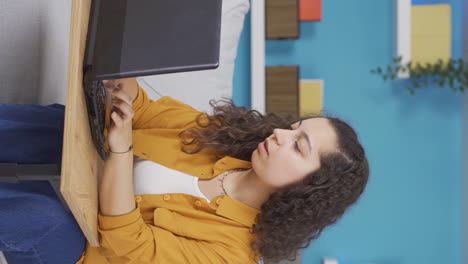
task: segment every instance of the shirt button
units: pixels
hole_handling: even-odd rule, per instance
[[[136,196],[135,198],[136,202],[141,202],[142,198],[141,196]]]
[[[219,206],[222,201],[221,197],[220,199],[219,197],[216,201],[216,202]]]
[[[201,201],[197,200],[195,201],[195,205],[200,206],[202,205]]]
[[[170,195],[166,194],[163,196],[163,199],[167,201],[168,200],[170,200]]]

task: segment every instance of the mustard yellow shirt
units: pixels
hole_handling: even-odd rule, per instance
[[[254,263],[258,261],[250,247],[250,243],[254,237],[249,231],[255,222],[255,217],[260,211],[225,195],[220,195],[212,199],[209,203],[203,198],[181,193],[135,195],[136,209],[128,214],[117,216],[104,216],[98,212],[98,231],[100,235],[100,247],[92,247],[87,243],[85,252],[77,264],[141,264],[150,263],[154,264],[213,263],[233,263],[237,264]],[[143,89],[138,85],[138,95],[133,104],[134,115],[133,122],[133,133],[134,155],[156,162],[165,166],[204,179],[210,179],[227,170],[238,168],[251,168],[251,162],[246,161],[227,156],[222,157],[216,156],[215,150],[205,149],[192,155],[180,151],[182,144],[177,135],[187,127],[198,127],[195,118],[201,112],[188,105],[166,95],[156,101],[151,100]]]

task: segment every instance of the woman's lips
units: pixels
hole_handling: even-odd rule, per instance
[[[266,142],[264,141],[259,143],[257,148],[261,151],[266,152],[268,154],[267,148],[266,146]]]

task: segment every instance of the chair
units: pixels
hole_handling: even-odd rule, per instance
[[[20,181],[48,181],[56,193],[61,202],[67,210],[70,210],[61,193],[60,192],[60,183],[61,165],[57,164],[29,164],[7,163],[0,163],[0,182],[16,183]]]

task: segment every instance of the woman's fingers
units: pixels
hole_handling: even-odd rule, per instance
[[[120,88],[119,89],[111,90],[109,88],[109,92],[114,96],[126,102],[127,104],[132,105],[132,98]]]
[[[111,117],[115,125],[115,126],[119,127],[119,128],[123,126],[123,121],[122,119],[117,112],[112,112],[111,115]]]
[[[108,88],[113,88],[115,86],[115,82],[112,80],[103,80],[102,82],[105,87]]]
[[[113,104],[121,110],[125,116],[124,120],[132,119],[134,115],[134,112],[131,106],[130,106],[125,102],[117,99],[117,100],[114,101]]]

